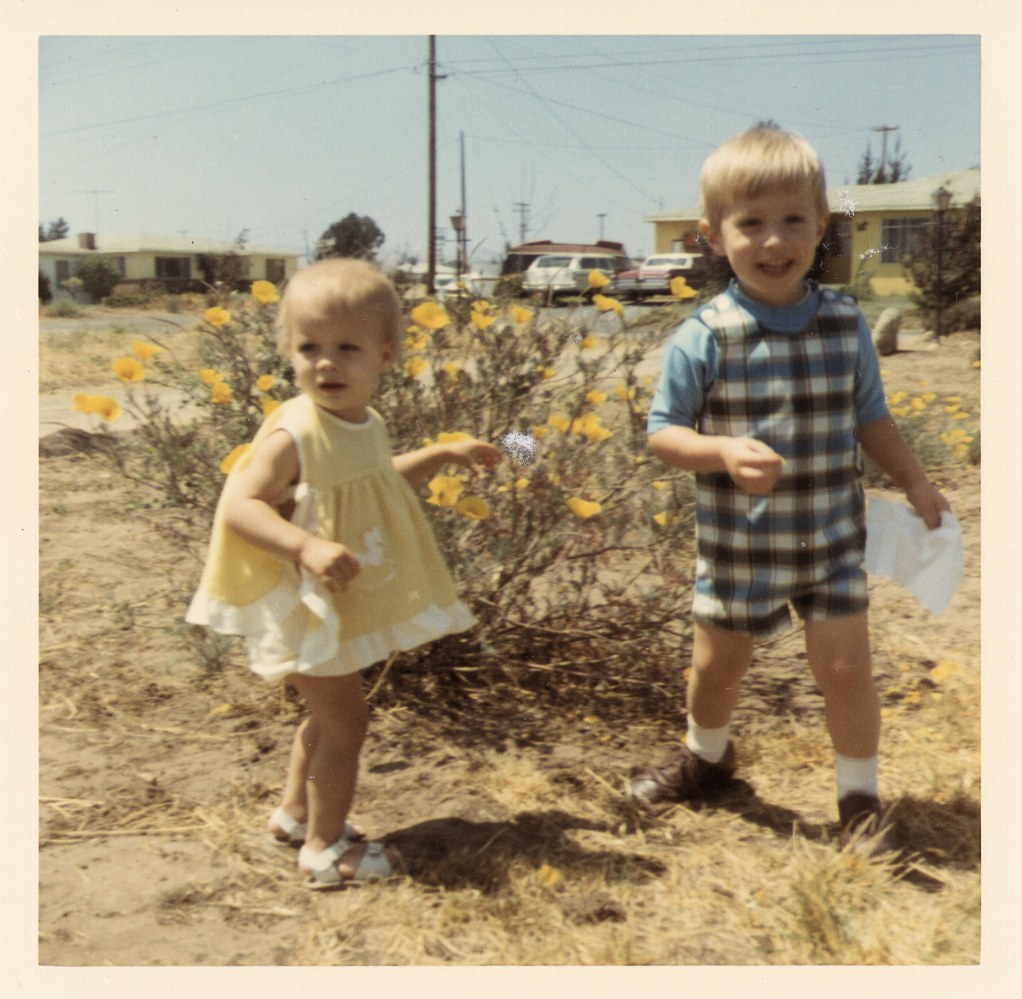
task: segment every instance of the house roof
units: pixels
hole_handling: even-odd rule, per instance
[[[832,212],[846,214],[865,211],[932,211],[934,207],[932,192],[942,185],[952,192],[951,207],[966,205],[980,194],[980,166],[972,168],[898,182],[893,184],[850,185],[828,187],[828,202]],[[693,208],[682,211],[648,216],[643,220],[650,222],[696,220],[701,217],[701,209]]]
[[[91,250],[82,247],[77,236],[39,243],[39,252],[63,255],[80,254],[122,254],[140,252],[159,252],[183,254],[221,254],[233,252],[243,255],[266,255],[280,257],[294,257],[298,255],[295,251],[247,244],[242,247],[230,242],[178,235],[167,235],[138,232],[125,233],[98,233],[94,235],[95,249]]]

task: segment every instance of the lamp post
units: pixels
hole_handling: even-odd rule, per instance
[[[465,215],[459,211],[452,215],[450,219],[452,227],[456,234],[457,251],[456,252],[456,288],[460,290],[461,278],[464,268],[466,254],[464,246],[465,232]]]
[[[936,222],[937,226],[936,241],[936,292],[935,315],[935,338],[939,343],[941,336],[941,315],[943,296],[943,238],[944,216],[951,202],[952,192],[942,186],[931,194],[936,208]]]

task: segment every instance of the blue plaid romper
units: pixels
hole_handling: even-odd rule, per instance
[[[858,311],[851,300],[824,289],[817,312],[802,333],[772,332],[726,294],[716,297],[698,316],[712,332],[718,349],[718,374],[706,397],[698,428],[702,434],[752,437],[767,444],[787,460],[780,479],[770,496],[753,496],[739,489],[727,473],[701,473],[696,476],[697,554],[693,616],[708,625],[765,637],[790,627],[789,602],[802,618],[828,618],[865,610],[868,604],[865,572],[861,567],[865,543],[865,517],[854,393],[859,356]]]

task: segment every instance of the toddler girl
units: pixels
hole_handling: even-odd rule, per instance
[[[302,843],[297,862],[311,888],[388,876],[402,867],[396,849],[367,841],[346,820],[353,799],[368,717],[359,672],[391,655],[471,627],[475,620],[459,598],[411,486],[428,479],[447,463],[461,464],[475,473],[500,461],[498,448],[472,438],[392,457],[383,419],[369,405],[381,374],[400,356],[400,305],[392,284],[371,265],[351,259],[329,259],[312,264],[291,278],[280,305],[281,336],[302,393],[271,413],[229,475],[215,517],[208,561],[186,620],[245,637],[253,670],[267,680],[286,680],[303,696],[311,712],[295,734],[282,802],[270,818],[269,831],[281,842]]]

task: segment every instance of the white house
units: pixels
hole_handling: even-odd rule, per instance
[[[145,233],[120,233],[98,234],[85,232],[76,236],[39,243],[39,271],[49,279],[54,297],[70,297],[70,293],[61,284],[73,276],[82,260],[98,257],[105,258],[118,270],[122,278],[114,293],[131,293],[156,282],[169,291],[198,290],[214,281],[216,259],[231,254],[239,257],[245,281],[264,279],[278,284],[296,271],[298,255],[294,251],[183,236],[170,236]]]

